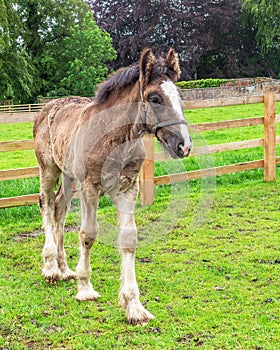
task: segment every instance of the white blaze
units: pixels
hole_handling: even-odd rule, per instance
[[[162,90],[169,100],[173,109],[176,113],[179,119],[185,121],[185,120],[182,109],[181,99],[178,91],[175,85],[172,81],[169,80],[167,81],[162,82],[161,87]],[[184,139],[184,147],[189,147],[191,143],[189,134],[187,126],[183,124],[178,124],[180,125],[180,129],[182,136]]]

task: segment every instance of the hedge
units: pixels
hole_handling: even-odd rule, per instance
[[[176,83],[177,86],[181,89],[185,89],[204,88],[219,87],[224,84],[229,82],[233,83],[233,80],[225,79],[215,79],[210,78],[210,79],[193,80],[185,81],[181,81]]]

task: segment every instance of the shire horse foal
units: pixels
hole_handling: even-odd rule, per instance
[[[180,95],[175,85],[180,73],[178,57],[174,50],[170,49],[165,57],[156,58],[151,49],[146,48],[141,52],[140,61],[130,67],[121,69],[101,84],[93,101],[80,97],[63,98],[49,102],[37,116],[34,127],[35,150],[39,165],[41,186],[40,191],[40,207],[45,230],[45,244],[43,250],[44,265],[42,273],[48,283],[52,283],[58,280],[78,279],[78,287],[77,300],[94,300],[100,296],[93,288],[91,281],[90,250],[97,237],[98,225],[96,221],[96,214],[99,198],[108,193],[116,207],[120,230],[118,244],[122,258],[121,273],[121,283],[119,298],[128,322],[134,324],[144,324],[155,317],[144,308],[139,299],[139,293],[135,273],[135,254],[137,238],[137,231],[134,219],[134,211],[138,190],[138,175],[145,156],[145,152],[141,138],[146,133],[154,134],[174,158],[182,158],[189,155],[192,145],[183,113]],[[80,258],[75,272],[68,268],[64,246],[64,223],[73,194],[73,182],[79,182],[82,213],[82,219],[80,231]],[[62,182],[58,190],[54,190],[62,173]]]

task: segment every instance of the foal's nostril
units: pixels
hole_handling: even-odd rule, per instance
[[[190,155],[191,151],[191,147],[189,148],[185,148],[184,152],[184,156],[186,156],[186,157]]]
[[[177,151],[177,155],[182,158],[184,157],[184,148],[182,143],[179,143],[178,146]]]

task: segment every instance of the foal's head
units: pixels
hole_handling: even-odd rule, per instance
[[[157,138],[168,150],[173,158],[179,157],[182,158],[188,156],[192,148],[192,144],[191,140],[183,113],[181,97],[178,89],[175,84],[181,73],[179,65],[178,56],[172,47],[168,52],[165,58],[156,59],[151,49],[144,49],[141,54],[139,65],[140,94],[141,98],[147,131],[155,134]]]

